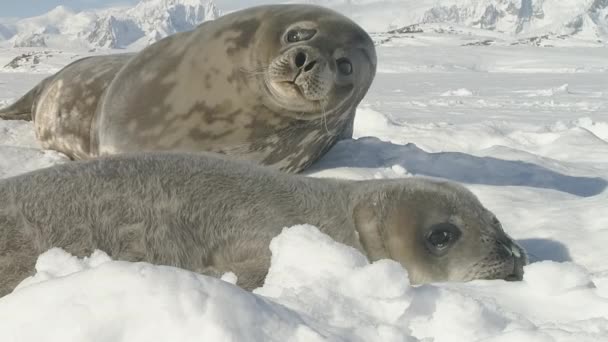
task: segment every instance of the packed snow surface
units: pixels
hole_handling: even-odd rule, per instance
[[[250,293],[236,287],[234,274],[226,274],[221,281],[171,267],[112,260],[100,250],[81,260],[55,248],[39,256],[36,274],[22,283],[14,293],[0,299],[0,341],[252,341],[416,341],[433,342],[608,341],[608,87],[608,49],[580,45],[573,40],[551,48],[503,44],[470,44],[488,39],[483,31],[451,31],[373,35],[378,42],[379,70],[373,85],[357,112],[354,140],[342,141],[308,171],[306,176],[360,179],[431,176],[465,183],[498,217],[509,234],[528,250],[531,259],[522,282],[481,281],[410,286],[405,269],[388,259],[371,264],[354,249],[335,242],[311,226],[288,227],[271,243],[272,265],[264,286]],[[0,122],[0,178],[68,161],[61,153],[40,150],[31,122]],[[39,49],[0,49],[0,65],[26,53],[39,56],[38,64],[24,58],[16,68],[0,69],[0,106],[8,104],[57,68],[87,54],[81,50],[54,51],[46,58]]]

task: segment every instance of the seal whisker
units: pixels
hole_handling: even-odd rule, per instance
[[[322,118],[325,130],[328,135],[332,135],[331,134],[328,128],[327,121],[326,102],[328,102],[328,98],[327,96],[322,99],[319,102],[321,109]]]

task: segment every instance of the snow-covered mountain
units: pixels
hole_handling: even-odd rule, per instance
[[[8,27],[4,25],[0,24],[0,40],[5,40],[11,37],[16,33]]]
[[[412,25],[431,26],[451,25],[505,36],[510,40],[526,42],[531,38],[536,46],[539,41],[553,38],[561,40],[571,38],[605,44],[608,40],[608,0],[307,0],[307,2],[331,7],[351,17],[369,31],[377,33],[398,30]],[[80,48],[140,48],[173,33],[192,29],[203,21],[216,19],[222,13],[212,0],[143,0],[133,8],[115,8],[93,11],[76,12],[61,6],[41,16],[5,22],[0,21],[0,43],[17,47],[45,47],[63,49]],[[267,3],[285,2],[283,0],[274,0]]]
[[[143,46],[175,33],[192,29],[206,20],[213,20],[222,14],[212,0],[143,0],[133,8],[112,8],[94,11],[75,12],[68,8],[60,6],[43,15],[24,19],[11,23],[0,23],[0,40],[9,40],[13,47],[44,47],[63,48],[77,46],[92,48],[123,48]]]
[[[220,11],[212,0],[144,0],[133,8],[128,10],[122,14],[113,10],[99,17],[96,21],[93,29],[85,34],[88,42],[94,45],[114,48],[127,46],[143,38],[146,43],[152,43],[174,33],[190,30],[206,20],[213,20],[221,15]]]
[[[368,30],[374,32],[382,32],[416,24],[446,23],[499,32],[517,36],[560,35],[574,35],[580,38],[598,40],[608,37],[608,0],[316,0],[315,3],[329,5],[350,16]]]

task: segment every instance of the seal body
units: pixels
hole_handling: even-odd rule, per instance
[[[340,138],[350,138],[356,108],[370,87],[376,68],[376,55],[372,40],[364,30],[349,19],[329,9],[307,5],[272,5],[256,7],[232,13],[201,25],[193,31],[180,33],[166,38],[133,55],[99,56],[71,64],[12,106],[0,113],[0,117],[11,118],[23,117],[24,110],[31,106],[39,138],[45,147],[63,152],[76,160],[103,155],[143,151],[218,152],[292,172],[301,171],[321,156]]]
[[[90,136],[92,120],[103,94],[118,72],[132,56],[132,54],[117,54],[119,55],[88,57],[74,62],[46,80],[37,99],[34,118],[36,134],[43,148],[61,151],[76,159],[85,159],[91,155]]]
[[[411,281],[417,283],[436,281],[464,281],[479,278],[521,279],[526,254],[503,231],[497,219],[466,189],[455,184],[416,178],[393,180],[345,181],[294,176],[264,167],[217,156],[165,153],[128,154],[60,165],[0,181],[0,295],[6,295],[22,280],[33,273],[37,255],[51,248],[60,247],[77,256],[86,256],[98,248],[116,259],[175,266],[213,276],[232,271],[238,276],[238,285],[250,289],[262,285],[270,263],[269,243],[283,228],[299,224],[313,224],[337,241],[357,248],[372,260],[391,258],[397,260],[408,270]]]

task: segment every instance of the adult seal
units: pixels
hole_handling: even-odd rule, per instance
[[[88,256],[96,249],[103,250],[115,259],[175,266],[213,276],[232,271],[238,276],[237,284],[246,289],[253,289],[263,284],[270,262],[269,242],[286,227],[301,224],[312,224],[337,241],[358,249],[371,260],[390,258],[399,262],[406,268],[413,283],[441,281],[465,281],[479,278],[521,280],[526,257],[524,251],[505,233],[496,217],[481,204],[473,194],[460,185],[421,178],[357,181],[309,178],[290,174],[221,156],[166,153],[141,153],[115,156],[64,164],[0,181],[0,296],[8,293],[22,280],[33,273],[37,255],[53,247],[60,247],[77,256]]]
[[[192,31],[175,34],[149,46],[138,53],[91,57],[74,62],[42,82],[13,105],[0,112],[0,119],[34,119],[38,137],[44,148],[60,151],[75,159],[84,159],[101,155],[148,151],[218,152],[292,172],[301,171],[326,152],[338,139],[351,137],[355,110],[370,86],[376,71],[376,57],[374,45],[368,34],[350,19],[326,8],[308,5],[273,5],[256,7],[236,12],[205,23]]]

